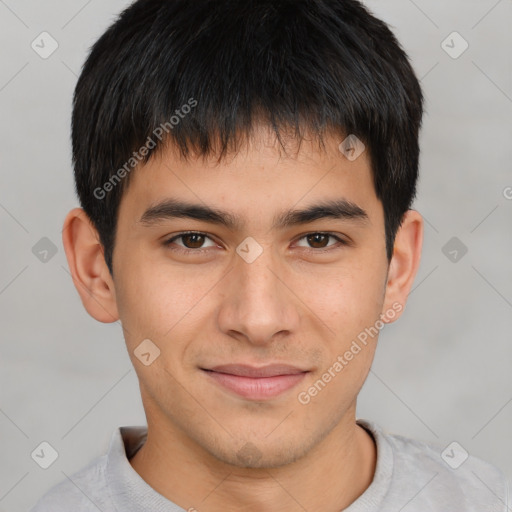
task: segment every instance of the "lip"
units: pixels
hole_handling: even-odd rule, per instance
[[[225,365],[220,365],[207,369],[209,370],[222,373],[238,376],[257,378],[271,377],[283,375],[290,375],[302,373],[307,370],[304,370],[294,366],[285,364],[273,364],[260,367],[256,367],[244,364],[227,364]]]
[[[254,367],[247,365],[230,364],[217,366],[210,369],[202,369],[208,377],[214,380],[217,384],[241,397],[251,400],[263,400],[273,398],[296,386],[305,376],[309,372],[293,366],[280,364],[269,365],[262,367]]]

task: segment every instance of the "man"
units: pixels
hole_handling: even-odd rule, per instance
[[[114,433],[108,453],[43,496],[33,511],[305,511],[508,511],[506,482],[499,470],[472,456],[455,471],[442,460],[439,448],[386,433],[373,422],[356,418],[356,399],[369,371],[381,328],[400,317],[420,262],[423,220],[411,207],[416,188],[423,95],[407,57],[388,27],[356,0],[140,0],[131,5],[94,45],[76,87],[73,115],[73,149],[76,186],[82,207],[71,210],[64,223],[63,241],[74,282],[87,312],[100,323],[121,320],[128,351],[139,379],[148,427],[122,427]]]

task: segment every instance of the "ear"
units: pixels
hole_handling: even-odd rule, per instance
[[[423,238],[423,220],[420,214],[414,210],[408,210],[404,215],[402,223],[396,234],[392,258],[389,266],[386,286],[385,297],[381,318],[386,323],[391,323],[400,317],[404,308],[420,263]],[[387,310],[389,312],[393,311],[393,315],[386,315]]]
[[[84,210],[80,208],[75,208],[68,213],[63,226],[62,239],[73,282],[87,311],[92,317],[101,322],[109,323],[119,320],[114,284],[104,258],[103,248],[99,240],[99,235]]]

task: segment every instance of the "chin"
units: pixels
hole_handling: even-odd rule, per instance
[[[308,450],[308,446],[302,441],[288,438],[285,444],[281,438],[270,443],[266,440],[245,438],[247,440],[240,440],[227,446],[215,446],[203,447],[214,457],[218,460],[226,464],[240,468],[257,469],[268,469],[281,467],[293,463],[305,455]],[[230,441],[234,441],[231,437]]]

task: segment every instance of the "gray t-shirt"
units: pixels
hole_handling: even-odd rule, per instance
[[[498,468],[470,455],[466,459],[466,453],[460,445],[452,444],[443,450],[422,442],[386,433],[376,423],[358,419],[358,424],[365,428],[374,438],[377,448],[377,462],[373,481],[363,494],[343,512],[509,512],[511,504],[510,485]],[[43,496],[30,512],[157,512],[180,512],[184,510],[158,493],[144,481],[130,465],[129,460],[144,443],[147,431],[145,427],[120,427],[114,432],[107,454],[100,457],[78,472],[56,486]]]

